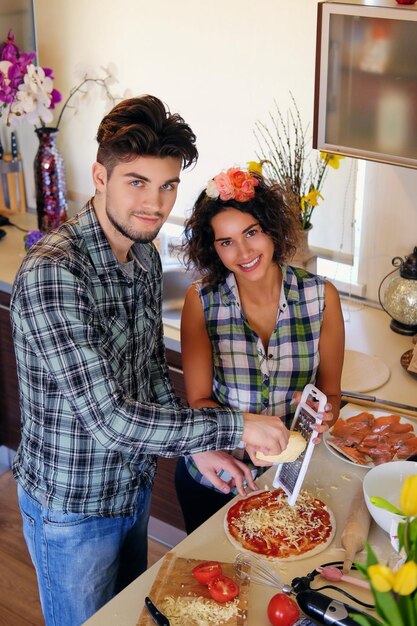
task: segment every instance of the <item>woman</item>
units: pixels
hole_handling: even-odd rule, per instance
[[[328,424],[338,416],[341,392],[340,385],[344,348],[344,326],[339,297],[336,288],[323,278],[285,264],[295,251],[299,226],[296,217],[287,206],[278,186],[269,184],[259,175],[234,168],[215,177],[197,199],[185,229],[186,241],[184,248],[188,264],[197,268],[203,275],[202,281],[191,286],[186,295],[181,322],[182,359],[188,402],[193,407],[227,405],[246,411],[278,416],[289,428],[294,414],[294,392],[301,392],[306,384],[313,383],[327,395],[329,403],[320,432],[328,429]],[[252,479],[265,470],[254,465],[242,448],[231,454],[207,452],[180,459],[176,470],[176,489],[189,533],[233,497],[234,493],[224,493],[225,475],[214,476],[213,485],[201,475],[216,454],[219,468],[233,467],[241,471],[241,482],[231,481],[242,494],[244,478],[251,488],[255,487]]]

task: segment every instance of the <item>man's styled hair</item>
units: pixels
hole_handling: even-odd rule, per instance
[[[179,114],[172,114],[166,107],[162,101],[152,95],[146,95],[125,100],[116,105],[101,121],[97,134],[97,140],[99,144],[97,155],[97,161],[105,166],[109,178],[116,164],[121,161],[127,162],[138,156],[165,157],[181,158],[182,162],[182,168],[186,168],[193,164],[198,158],[198,152],[195,143],[196,139],[195,135]]]

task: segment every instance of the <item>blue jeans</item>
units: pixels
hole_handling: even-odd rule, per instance
[[[23,532],[30,555],[36,570],[41,604],[46,626],[79,626],[147,568],[147,530],[149,515],[151,489],[144,489],[139,493],[136,513],[130,517],[106,518],[83,514],[67,513],[44,508],[18,484],[18,498],[23,521]]]

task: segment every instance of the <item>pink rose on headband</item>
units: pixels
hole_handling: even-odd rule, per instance
[[[224,201],[231,200],[234,196],[234,191],[233,184],[230,178],[227,173],[222,172],[216,176],[213,179],[217,187],[219,194],[220,199]]]
[[[213,199],[219,198],[223,201],[227,201],[233,199],[239,202],[246,202],[255,196],[255,188],[259,183],[258,179],[253,176],[250,172],[246,172],[236,168],[229,168],[226,173],[222,172],[209,181],[207,185],[206,192],[207,196]]]
[[[258,180],[249,173],[235,168],[233,168],[226,171],[234,187],[234,199],[240,202],[245,202],[254,197],[255,193],[255,188],[258,184]]]

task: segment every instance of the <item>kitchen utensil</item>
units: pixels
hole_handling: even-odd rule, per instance
[[[345,552],[343,567],[343,574],[346,574],[351,569],[356,553],[364,549],[369,532],[371,518],[367,507],[365,501],[363,493],[362,485],[359,486],[351,502],[350,510],[348,516],[341,538],[341,542]]]
[[[234,561],[234,570],[239,581],[249,580],[253,583],[274,587],[284,592],[290,593],[291,588],[289,585],[283,584],[278,575],[273,571],[271,567],[267,565],[263,559],[254,555],[247,555],[242,553],[238,553]]]
[[[310,584],[317,574],[318,568],[305,576],[293,579],[291,585],[283,584],[278,575],[259,557],[240,553],[235,557],[234,565],[236,576],[239,581],[243,581],[249,578],[252,583],[272,586],[289,595],[294,595],[302,611],[309,617],[314,618],[316,624],[333,624],[337,626],[348,626],[356,624],[347,614],[352,612],[363,613],[360,610],[333,599],[317,591],[310,589]],[[351,597],[350,595],[332,586],[333,589]],[[323,568],[330,566],[332,564],[325,564]]]
[[[308,590],[300,591],[296,596],[296,600],[304,614],[314,619],[316,623],[325,625],[344,626],[357,626],[357,622],[349,615],[353,613],[366,615],[364,612],[344,603],[329,597],[316,591]]]
[[[288,502],[291,506],[295,504],[299,494],[314,448],[314,442],[318,436],[318,432],[313,429],[316,423],[321,423],[322,419],[321,415],[324,411],[327,403],[327,397],[318,389],[311,384],[307,384],[304,389],[293,420],[291,426],[290,430],[299,432],[307,442],[307,446],[297,459],[290,463],[283,463],[279,464],[272,484],[276,488],[282,488],[288,496]]]
[[[156,606],[148,596],[145,599],[145,605],[153,619],[158,626],[170,626],[170,623],[168,619],[164,614],[160,612]]]
[[[343,574],[343,571],[334,566],[317,567],[317,571],[327,580],[333,582],[337,582],[341,581],[352,584],[365,589],[370,589],[370,584],[366,581],[362,580]]]
[[[371,395],[355,393],[344,390],[342,390],[342,396],[340,400],[350,402],[353,398],[357,405],[378,408],[382,408],[389,411],[392,410],[397,413],[399,413],[417,418],[417,406],[409,405],[391,401],[384,400]]]

